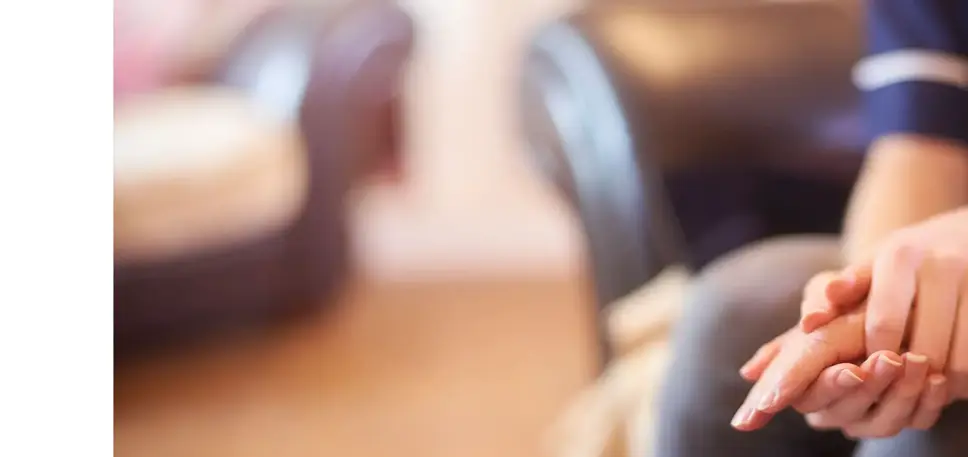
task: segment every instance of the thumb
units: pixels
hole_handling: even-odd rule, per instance
[[[808,333],[827,324],[836,317],[837,313],[827,297],[827,291],[832,283],[840,278],[842,272],[834,271],[826,271],[813,276],[804,288],[801,310],[800,328],[804,333]]]
[[[850,309],[856,306],[866,299],[871,287],[872,275],[872,266],[868,263],[848,266],[835,278],[827,284],[825,291],[825,296],[832,306],[838,309]]]
[[[866,298],[871,286],[872,269],[870,265],[865,263],[850,266],[838,272],[824,272],[816,275],[806,287],[804,293],[804,299],[801,305],[801,316],[800,327],[804,332],[809,333],[827,324],[837,316],[862,304]]]

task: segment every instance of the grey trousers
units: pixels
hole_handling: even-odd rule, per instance
[[[823,432],[812,430],[795,410],[785,410],[763,429],[752,433],[734,431],[728,424],[752,386],[738,375],[738,369],[762,345],[794,325],[798,318],[802,288],[810,277],[819,271],[838,267],[838,246],[834,237],[806,236],[771,240],[747,247],[722,258],[701,272],[688,296],[687,309],[676,331],[673,358],[660,398],[656,457],[825,457],[968,457],[968,402],[957,403],[945,410],[938,424],[927,432],[907,430],[892,438],[854,442],[837,432]]]

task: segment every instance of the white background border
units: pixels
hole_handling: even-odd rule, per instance
[[[113,403],[112,260],[112,75],[113,23],[112,1],[59,1],[10,1],[0,8],[0,152],[0,260],[4,273],[0,278],[0,363],[0,456],[112,456]]]

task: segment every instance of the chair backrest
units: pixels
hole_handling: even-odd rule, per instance
[[[523,81],[523,122],[534,156],[577,206],[590,242],[602,302],[622,296],[672,262],[683,262],[696,269],[725,252],[766,236],[790,232],[832,232],[838,230],[846,197],[859,168],[866,145],[859,93],[851,82],[851,70],[863,50],[860,0],[730,0],[611,0],[599,2],[539,32],[527,60]]]
[[[859,151],[865,147],[858,92],[851,83],[851,68],[862,53],[862,29],[855,2],[796,1],[722,3],[704,2],[684,2],[678,6],[619,6],[620,12],[605,14],[591,12],[575,19],[587,26],[623,95],[633,128],[648,129],[635,137],[647,139],[651,147],[663,155],[654,159],[672,165],[679,163],[747,160],[779,162],[778,166],[791,166],[790,158],[803,154],[820,154]]]

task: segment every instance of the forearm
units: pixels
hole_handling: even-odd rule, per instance
[[[852,197],[846,216],[843,237],[843,256],[847,264],[868,260],[880,243],[896,230],[920,222],[937,214],[955,209],[968,203],[968,147],[958,142],[940,140],[912,135],[891,135],[878,140],[873,145]]]

